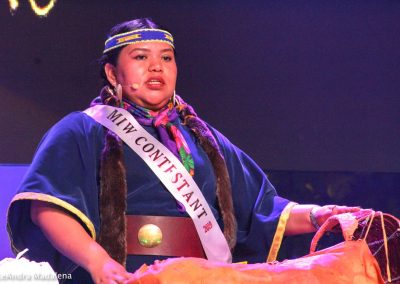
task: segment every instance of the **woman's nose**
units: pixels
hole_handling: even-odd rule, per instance
[[[160,72],[162,71],[162,67],[161,60],[155,59],[153,59],[150,63],[149,67],[149,71],[156,72]]]

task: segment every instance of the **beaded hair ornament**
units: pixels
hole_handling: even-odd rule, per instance
[[[105,42],[105,48],[103,53],[107,53],[109,51],[119,47],[140,42],[164,42],[170,45],[174,48],[173,36],[168,32],[164,30],[158,29],[140,29],[132,31],[115,35],[109,38]]]

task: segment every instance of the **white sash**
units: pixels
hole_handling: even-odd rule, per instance
[[[206,255],[209,260],[231,263],[232,258],[228,244],[210,208],[201,191],[193,179],[176,156],[172,152],[145,130],[129,112],[123,109],[104,105],[97,105],[83,111],[96,121],[115,133],[133,150],[139,155],[156,175],[174,197],[178,201],[184,205],[187,212],[193,220],[204,250]]]

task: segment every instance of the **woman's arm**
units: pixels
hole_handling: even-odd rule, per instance
[[[32,201],[31,206],[31,218],[34,224],[40,227],[44,234],[55,248],[78,265],[87,270],[91,275],[95,283],[108,283],[113,280],[117,282],[128,279],[129,275],[123,266],[113,260],[101,246],[89,236],[80,223],[71,216],[56,206],[46,202],[38,201]]]
[[[310,213],[312,209],[315,217],[316,222],[320,227],[330,216],[343,213],[360,211],[360,207],[351,207],[343,206],[327,205],[323,206],[311,205],[304,205],[296,204],[292,209],[288,220],[286,226],[285,235],[294,235],[314,232],[317,230],[312,223],[310,217]]]

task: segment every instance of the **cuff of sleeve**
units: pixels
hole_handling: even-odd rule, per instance
[[[57,205],[71,213],[79,219],[86,227],[92,238],[96,240],[96,234],[95,229],[93,224],[90,220],[84,213],[74,206],[65,201],[53,196],[41,193],[29,192],[23,192],[15,195],[10,204],[10,206],[14,202],[21,200],[37,200],[51,203]]]
[[[271,262],[276,260],[282,241],[286,227],[286,224],[289,217],[292,209],[297,203],[293,202],[289,202],[285,207],[282,212],[280,216],[276,230],[274,236],[269,252],[267,259],[267,262]]]

